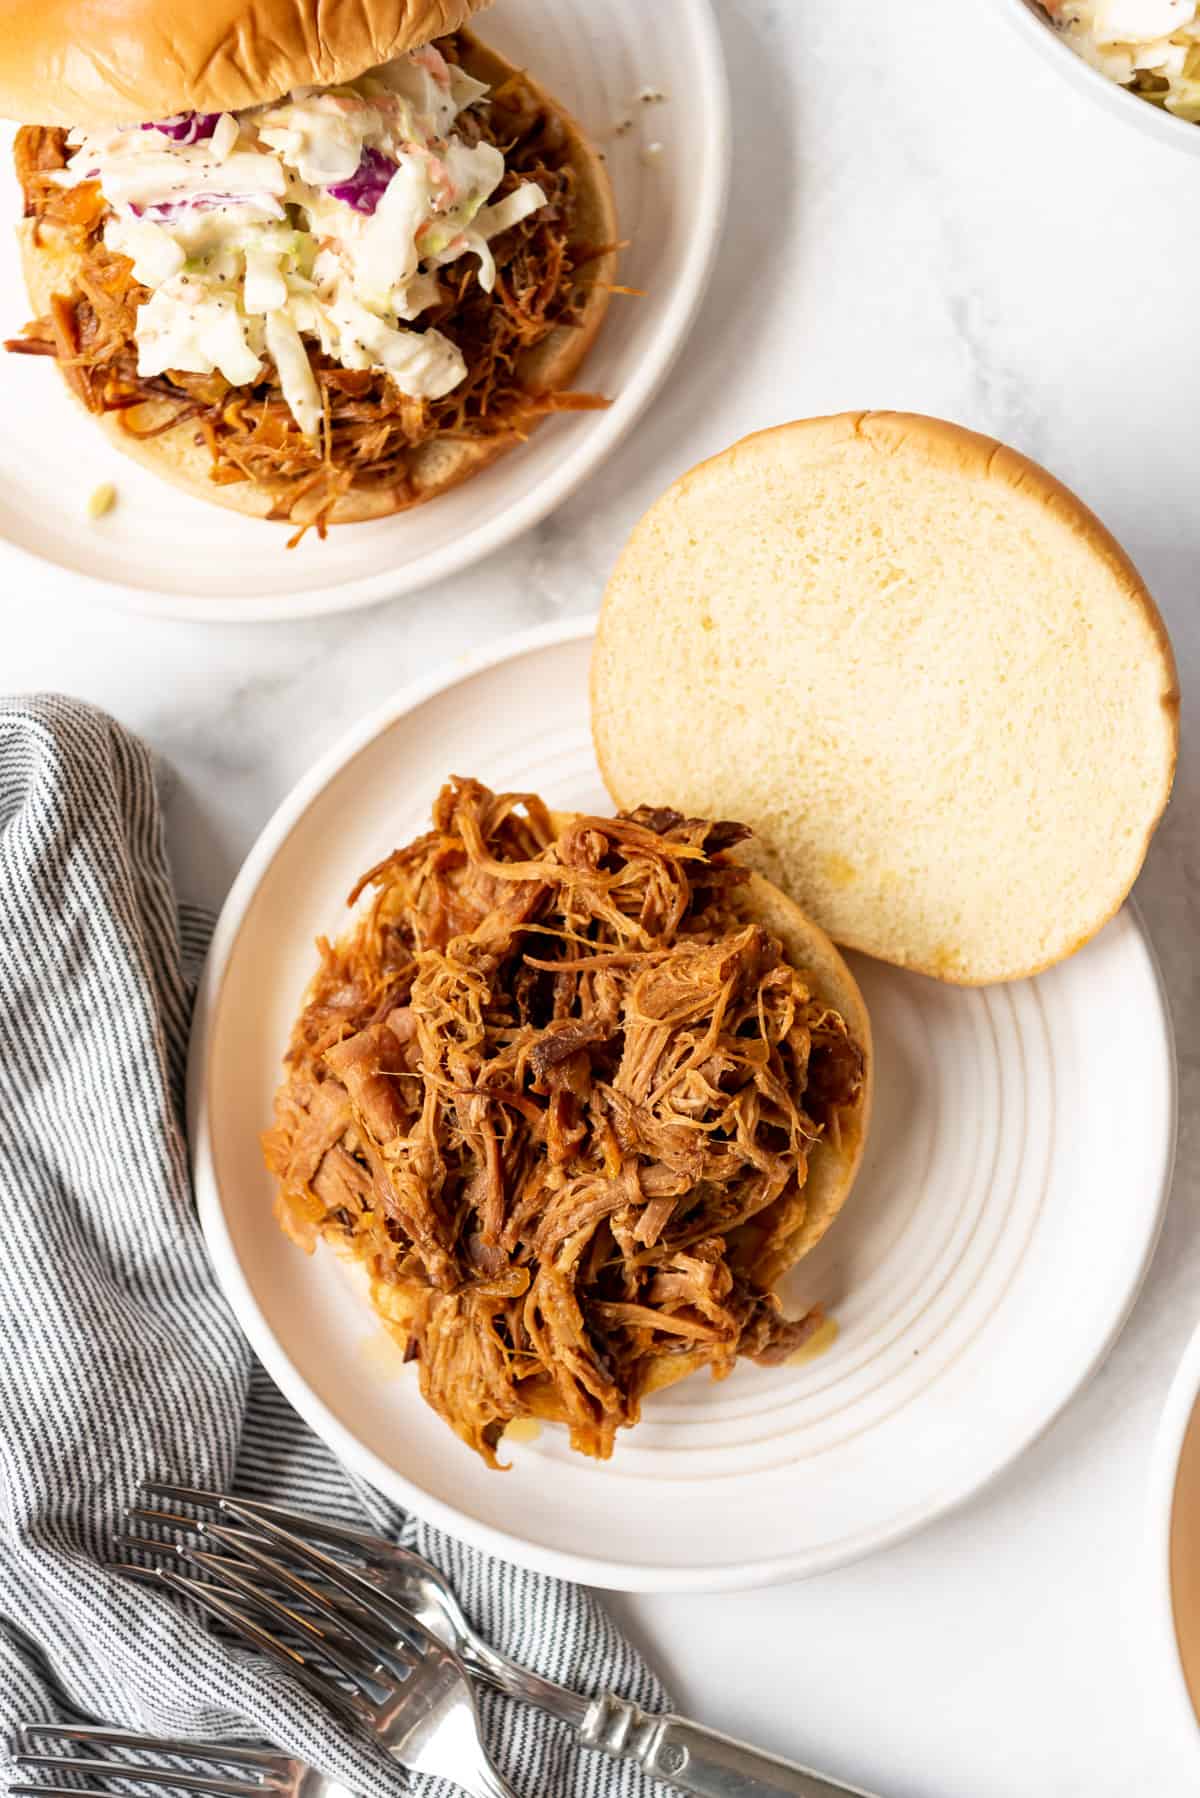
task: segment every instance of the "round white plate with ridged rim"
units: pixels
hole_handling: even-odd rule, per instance
[[[342,928],[345,893],[359,872],[426,826],[429,805],[447,773],[473,774],[496,788],[538,789],[555,807],[609,810],[590,746],[587,679],[592,621],[528,633],[408,689],[339,744],[287,798],[251,852],[221,915],[198,1003],[189,1078],[195,1176],[201,1217],[219,1277],[256,1350],[291,1402],[350,1467],[462,1539],[548,1572],[625,1590],[718,1589],[781,1581],[826,1570],[900,1538],[975,1492],[1038,1437],[1105,1356],[1127,1315],[1153,1250],[1169,1184],[1175,1133],[1174,1059],[1168,1014],[1152,953],[1129,908],[1075,958],[1031,982],[965,991],[855,957],[876,1033],[876,1111],[863,1171],[845,1210],[821,1246],[789,1278],[784,1297],[825,1302],[840,1323],[833,1347],[809,1364],[770,1370],[745,1365],[720,1385],[702,1376],[655,1397],[605,1465],[573,1455],[557,1427],[512,1448],[512,1471],[491,1473],[420,1400],[413,1371],[380,1354],[382,1335],[330,1256],[305,1257],[276,1230],[257,1135],[268,1121],[287,1032],[314,964],[313,937]],[[1122,1018],[1121,1104],[1112,1097],[1111,1019]]]
[[[522,446],[461,487],[407,514],[334,530],[323,544],[312,534],[289,553],[290,528],[244,517],[183,494],[117,452],[69,397],[53,369],[40,357],[0,356],[0,380],[7,414],[23,424],[0,444],[0,577],[31,584],[49,567],[55,584],[136,611],[211,621],[291,618],[358,607],[408,592],[463,569],[537,523],[586,479],[641,414],[682,345],[707,283],[723,218],[730,154],[727,91],[719,35],[707,0],[604,0],[498,0],[480,19],[479,35],[533,74],[580,119],[609,162],[625,249],[618,278],[644,297],[614,296],[608,320],[577,378],[580,386],[612,398],[608,410],[549,419]],[[0,229],[0,336],[16,335],[29,313],[13,233]],[[0,142],[0,215],[15,223],[22,209],[9,153],[10,136]],[[119,503],[105,517],[88,519],[88,496],[108,481],[116,485]]]

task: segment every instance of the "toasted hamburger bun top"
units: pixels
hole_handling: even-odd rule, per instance
[[[0,115],[27,124],[113,126],[167,118],[181,111],[222,112],[276,100],[297,86],[338,84],[459,27],[491,0],[321,0],[211,0],[181,5],[169,0],[0,0]]]
[[[307,522],[303,501],[293,510],[289,494],[304,478],[218,484],[211,479],[212,457],[193,427],[186,424],[158,435],[136,435],[122,422],[126,415],[118,411],[92,417],[117,449],[195,497],[253,517],[284,517],[294,524]],[[477,473],[525,439],[515,431],[477,438],[437,436],[421,446],[409,462],[407,499],[392,486],[359,486],[338,499],[327,519],[333,523],[355,523],[389,516],[434,498]],[[568,158],[574,172],[573,235],[580,244],[616,246],[617,224],[611,186],[603,160],[575,121],[527,75],[466,32],[460,40],[464,69],[493,88],[515,79],[555,113],[563,128]],[[583,304],[577,318],[522,354],[518,366],[523,387],[534,395],[567,389],[595,339],[609,304],[618,252],[612,247],[583,264],[575,281]],[[55,293],[67,295],[78,286],[79,252],[31,218],[18,225],[23,270],[34,316],[44,316]],[[171,413],[169,401],[137,408],[138,430],[144,433]]]
[[[1162,619],[1132,563],[1092,513],[1045,470],[992,440],[941,421],[908,415],[860,413],[781,426],[749,438],[682,477],[646,514],[623,552],[605,595],[592,671],[593,729],[601,767],[616,804],[663,803],[700,815],[739,817],[757,832],[746,851],[842,944],[949,981],[972,984],[1016,978],[1043,969],[1081,946],[1116,912],[1134,881],[1171,787],[1179,732],[1176,670]]]

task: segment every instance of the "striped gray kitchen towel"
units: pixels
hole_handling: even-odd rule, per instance
[[[378,1750],[342,1731],[282,1669],[213,1638],[199,1616],[108,1571],[123,1508],[143,1474],[281,1497],[287,1502],[392,1534],[440,1563],[488,1637],[529,1665],[589,1693],[611,1687],[650,1707],[666,1703],[661,1688],[587,1592],[498,1562],[395,1510],[343,1470],[289,1408],[256,1364],[215,1282],[193,1212],[181,1107],[191,983],[208,932],[205,920],[176,908],[151,761],[145,748],[102,712],[53,695],[0,703],[0,1732],[7,1738],[16,1722],[74,1715],[204,1739],[258,1735],[330,1772],[368,1798],[397,1792],[405,1780]],[[484,1717],[494,1757],[523,1795],[647,1793],[641,1774],[578,1747],[562,1726],[522,1706],[488,1697]],[[410,1781],[423,1798],[450,1792],[441,1782]]]

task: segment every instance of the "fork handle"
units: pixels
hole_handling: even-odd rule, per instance
[[[693,1798],[848,1798],[873,1798],[860,1788],[844,1785],[676,1715],[650,1715],[612,1693],[593,1701],[578,1734],[585,1743],[616,1758],[634,1760],[650,1774],[667,1781]]]

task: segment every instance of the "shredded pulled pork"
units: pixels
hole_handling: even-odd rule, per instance
[[[746,870],[726,854],[748,831],[649,808],[616,818],[575,817],[558,829],[541,800],[455,779],[439,794],[430,831],[364,875],[350,902],[370,888],[374,898],[346,937],[319,943],[321,964],[294,1032],[264,1153],[280,1184],[277,1218],[306,1250],[322,1236],[368,1268],[374,1305],[417,1363],[423,1397],[493,1467],[504,1427],[523,1416],[565,1421],[576,1450],[606,1458],[618,1428],[636,1423],[641,1397],[686,1357],[723,1377],[741,1353],[766,1364],[784,1359],[818,1327],[819,1311],[788,1321],[765,1281],[805,1219],[808,1155],[860,1092],[864,1060],[841,1017],[816,999],[775,938],[737,909]]]
[[[559,327],[576,325],[582,308],[581,271],[612,246],[581,243],[572,228],[574,177],[563,126],[515,76],[457,122],[458,135],[493,141],[505,152],[506,174],[493,199],[498,201],[528,179],[540,185],[549,203],[494,241],[498,280],[491,295],[481,288],[469,260],[441,271],[442,303],[423,312],[420,323],[444,332],[464,354],[467,376],[450,394],[434,402],[403,396],[384,373],[347,369],[312,349],[311,360],[323,401],[324,421],[319,441],[307,439],[297,426],[271,363],[253,386],[233,387],[219,374],[138,376],[135,315],[149,293],[134,280],[129,259],[106,248],[101,238],[107,210],[97,182],[64,189],[47,177],[68,159],[67,134],[59,129],[26,126],[17,133],[16,153],[27,216],[66,234],[83,258],[76,289],[4,346],[11,351],[55,357],[81,402],[93,413],[119,412],[129,433],[144,437],[187,428],[208,447],[215,483],[287,481],[273,515],[324,530],[332,508],[349,490],[383,491],[397,508],[419,497],[410,477],[415,453],[434,439],[521,438],[549,412],[602,408],[608,401],[588,393],[531,392],[522,382],[519,359]],[[449,61],[461,58],[452,36],[437,45]]]

